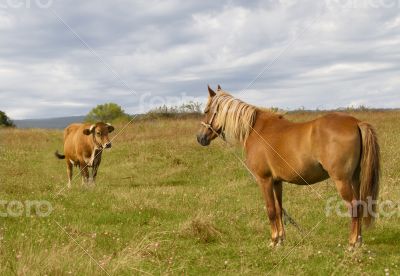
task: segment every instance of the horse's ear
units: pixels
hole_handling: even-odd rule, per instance
[[[218,84],[217,90],[222,90],[221,86]]]
[[[209,95],[210,97],[214,97],[216,94],[216,92],[211,89],[209,85],[208,84],[208,89]]]

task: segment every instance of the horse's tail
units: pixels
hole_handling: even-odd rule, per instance
[[[367,208],[367,210],[362,210],[361,214],[363,214],[363,220],[366,226],[369,226],[373,221],[376,215],[377,200],[379,192],[380,166],[380,149],[376,133],[373,127],[369,124],[361,121],[358,125],[360,130],[362,139],[362,149],[360,167],[360,197],[362,208]]]
[[[58,151],[58,149],[55,153],[55,156],[59,159],[65,159],[65,155],[60,154]]]

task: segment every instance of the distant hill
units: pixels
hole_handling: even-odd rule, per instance
[[[37,119],[17,120],[13,120],[13,121],[17,127],[18,128],[34,128],[55,129],[63,129],[70,124],[76,122],[83,122],[85,118],[85,116],[72,116],[70,117],[49,118],[43,119]]]

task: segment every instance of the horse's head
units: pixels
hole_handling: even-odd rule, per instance
[[[217,93],[208,86],[208,90],[209,94],[208,101],[204,113],[205,117],[201,123],[202,126],[197,135],[197,142],[203,146],[208,146],[211,142],[214,139],[220,135],[222,131],[222,127],[217,125],[216,124],[216,118],[218,110],[218,106],[214,105],[214,99]],[[222,89],[218,84],[218,91]]]

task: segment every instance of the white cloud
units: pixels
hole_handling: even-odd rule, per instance
[[[389,63],[339,63],[314,69],[301,75],[301,77],[310,78],[318,78],[325,77],[342,76],[350,74],[360,74],[374,71],[378,71],[384,69],[389,69],[392,65]]]
[[[13,17],[4,13],[0,10],[0,30],[2,30],[11,29],[14,25],[14,21]]]
[[[0,28],[2,35],[0,42],[0,108],[14,118],[30,118],[86,114],[92,106],[109,101],[118,102],[129,112],[142,112],[158,103],[177,103],[187,99],[201,99],[206,97],[206,85],[218,83],[236,95],[254,104],[278,106],[282,108],[332,108],[357,104],[380,107],[400,107],[400,99],[397,92],[400,88],[399,24],[398,8],[376,8],[368,6],[350,8],[340,5],[341,1],[284,0],[266,1],[246,1],[232,0],[223,2],[207,1],[129,1],[105,2],[76,1],[55,1],[52,7],[69,26],[96,52],[100,59],[89,50],[47,9],[16,9],[0,10]],[[259,73],[280,55],[279,59],[246,91],[242,91]],[[281,54],[290,42],[290,47]]]

